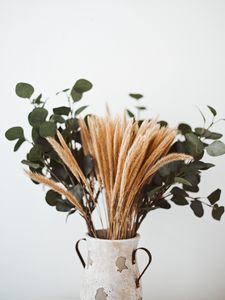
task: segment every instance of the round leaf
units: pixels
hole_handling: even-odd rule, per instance
[[[55,123],[48,121],[49,122],[44,122],[40,125],[39,132],[40,136],[43,137],[47,137],[49,136],[54,137],[56,133],[56,127]]]
[[[42,158],[42,150],[40,146],[38,145],[34,145],[31,149],[29,153],[28,152],[28,157],[27,157],[29,161],[33,162],[36,161],[34,162],[41,160]]]
[[[80,79],[78,80],[77,80],[73,88],[74,88],[77,92],[82,93],[89,91],[92,87],[92,83],[89,81],[85,79]]]
[[[24,132],[22,127],[13,127],[9,129],[8,129],[5,134],[5,137],[9,140],[24,139]]]
[[[34,90],[33,86],[27,83],[26,83],[21,82],[16,85],[16,89],[15,89],[17,96],[21,97],[22,98],[30,98],[32,95],[34,91]]]
[[[203,207],[201,202],[197,200],[194,200],[192,201],[190,206],[194,213],[197,217],[202,217],[204,213]]]
[[[48,111],[46,109],[42,108],[34,108],[34,110],[28,115],[28,119],[31,126],[39,126],[45,121],[48,114]]]
[[[214,157],[215,156],[219,156],[225,154],[225,144],[223,142],[219,141],[214,141],[213,143],[206,147],[206,150],[209,155]]]
[[[212,217],[215,219],[219,221],[224,213],[224,208],[223,206],[219,206],[216,204],[215,204],[212,210]]]
[[[51,206],[56,206],[59,199],[61,199],[61,195],[56,192],[52,190],[49,190],[46,194],[45,198],[47,203]]]
[[[182,123],[180,123],[178,127],[178,130],[183,134],[189,133],[193,131],[192,130],[191,128],[188,124]]]
[[[217,189],[213,192],[207,197],[210,202],[212,205],[216,203],[220,198],[221,194],[221,190],[219,189]]]

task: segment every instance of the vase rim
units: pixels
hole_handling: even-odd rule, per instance
[[[140,239],[140,235],[138,232],[135,237],[131,238],[123,239],[113,239],[99,238],[93,237],[88,234],[90,233],[86,233],[86,237],[88,240],[92,240],[101,242],[105,242],[110,243],[110,242],[117,243],[122,243],[120,242],[127,243],[133,241],[138,240]],[[104,232],[107,230],[103,229],[105,230],[99,229],[101,230],[95,230],[98,232]]]

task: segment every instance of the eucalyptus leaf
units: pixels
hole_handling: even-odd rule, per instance
[[[163,187],[159,186],[154,188],[148,192],[148,197],[150,198],[154,196],[156,193],[157,195],[157,192],[161,190],[161,188]]]
[[[190,206],[194,213],[197,217],[202,217],[204,215],[204,211],[202,203],[198,200],[194,199],[196,200],[191,201],[191,205]]]
[[[30,125],[34,127],[35,126],[39,126],[46,120],[48,113],[48,111],[44,108],[34,108],[32,112],[28,115],[28,118]]]
[[[178,125],[178,129],[184,136],[187,132],[188,133],[192,132],[192,130],[190,126],[191,125],[189,125],[185,123],[181,123]]]
[[[221,194],[221,190],[219,189],[217,189],[214,191],[207,197],[210,202],[212,205],[216,203],[220,198]]]
[[[129,117],[134,118],[135,116],[131,111],[127,109],[126,111]]]
[[[216,108],[214,108],[211,106],[207,105],[207,106],[213,115],[214,117],[218,114],[217,113],[215,109]]]
[[[184,178],[180,177],[175,177],[174,180],[175,183],[178,183],[186,185],[192,186],[191,182],[190,182]]]
[[[197,127],[196,129],[195,127],[195,133],[199,136],[204,137],[208,139],[216,140],[221,138],[223,135],[219,133],[209,131],[208,129],[202,128],[201,127]]]
[[[92,171],[94,166],[92,157],[89,155],[85,156],[84,157],[82,163],[82,168],[84,172],[85,176],[88,176],[91,172]]]
[[[32,85],[31,85],[27,83],[21,82],[16,85],[15,91],[17,95],[18,96],[22,98],[29,98],[27,99],[31,98],[32,94],[34,93],[34,89]]]
[[[64,115],[68,116],[71,110],[70,107],[62,106],[60,107],[54,108],[53,110],[54,114],[59,115]]]
[[[164,209],[170,209],[171,207],[171,206],[168,202],[168,201],[164,199],[159,199],[161,200],[157,201],[157,206]]]
[[[137,92],[137,94],[133,93],[131,93],[128,95],[136,100],[138,100],[144,97],[143,96],[142,94],[138,94]]]
[[[88,105],[84,105],[86,106],[82,106],[75,111],[75,116],[77,116],[78,115],[88,107]]]
[[[223,142],[219,141],[214,141],[213,143],[206,147],[206,150],[209,155],[214,157],[215,156],[219,156],[225,154],[225,144]]]
[[[40,125],[39,132],[40,136],[43,137],[53,137],[55,136],[57,127],[56,127],[55,123],[54,123],[50,121],[46,122],[44,122]]]
[[[34,162],[42,160],[42,156],[43,154],[42,149],[39,145],[35,145],[31,148],[30,152],[29,152],[27,157],[29,161]]]
[[[187,192],[182,189],[178,187],[173,187],[170,192],[172,195],[179,197],[184,197],[184,198],[188,196],[189,196]]]
[[[212,217],[216,220],[220,221],[221,218],[224,213],[224,207],[222,206],[218,206],[216,203],[213,207],[212,212]]]
[[[78,101],[82,98],[82,94],[85,92],[89,91],[92,87],[92,83],[89,81],[84,79],[81,79],[77,80],[73,87],[71,91],[71,96],[74,102]]]
[[[82,186],[78,183],[79,184],[76,184],[72,189],[71,187],[70,191],[78,201],[79,202],[81,202],[84,195]]]
[[[49,190],[46,194],[45,198],[47,203],[51,206],[56,206],[59,200],[61,200],[61,195],[53,190]]]
[[[25,139],[24,136],[24,132],[22,127],[13,127],[9,129],[5,132],[5,137],[9,140],[24,139]]]
[[[18,139],[18,140],[15,145],[14,148],[14,152],[17,151],[20,147],[25,141],[25,139]]]
[[[136,106],[136,109],[141,110],[146,110],[146,107],[142,106]]]
[[[157,122],[159,125],[160,123],[160,127],[167,127],[168,126],[168,122],[162,120]]]
[[[183,205],[187,205],[190,203],[185,199],[186,198],[181,196],[175,195],[177,196],[173,196],[171,199],[171,201],[173,201],[176,205],[185,206]]]
[[[38,169],[42,166],[38,163],[31,162],[27,160],[22,160],[21,163],[26,165],[32,168],[33,169]]]

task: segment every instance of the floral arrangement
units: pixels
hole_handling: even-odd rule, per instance
[[[202,173],[215,166],[211,163],[204,162],[205,154],[215,157],[225,154],[225,145],[221,140],[222,134],[212,131],[213,125],[225,119],[218,119],[216,110],[212,107],[208,106],[212,119],[208,126],[204,115],[200,110],[205,126],[193,129],[187,123],[182,123],[175,129],[169,127],[167,122],[154,119],[145,119],[137,118],[133,112],[127,109],[122,116],[112,116],[109,111],[102,117],[92,115],[80,116],[87,106],[77,106],[84,93],[92,89],[92,84],[84,79],[79,79],[71,89],[66,89],[56,94],[64,94],[68,101],[68,106],[55,107],[51,115],[46,108],[46,103],[41,94],[34,97],[34,87],[27,83],[17,83],[16,88],[16,93],[19,97],[30,100],[33,108],[28,116],[28,120],[31,127],[31,148],[22,163],[28,166],[27,174],[35,184],[40,183],[49,187],[45,197],[48,204],[54,207],[59,211],[67,212],[68,216],[78,211],[85,221],[90,235],[97,238],[96,218],[99,218],[102,229],[106,229],[106,239],[124,239],[134,237],[143,221],[149,212],[158,209],[169,209],[172,204],[183,206],[189,205],[197,217],[203,217],[205,205],[212,209],[212,217],[219,221],[224,212],[224,207],[218,204],[221,193],[221,189],[216,189],[205,199],[198,195]],[[23,128],[17,126],[7,130],[5,135],[8,140],[17,140],[14,148],[15,152],[26,140]],[[140,102],[143,96],[139,94],[129,94],[133,101]],[[138,115],[147,108],[137,104]]]

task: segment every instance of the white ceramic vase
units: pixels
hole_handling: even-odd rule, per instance
[[[80,291],[80,300],[142,300],[142,289],[140,280],[149,265],[151,261],[151,253],[145,248],[137,248],[140,237],[138,234],[135,238],[120,240],[110,240],[98,238],[92,238],[87,234],[85,239],[79,240],[76,244],[76,250],[78,255],[85,270]],[[148,254],[149,260],[147,265],[141,274],[139,272],[136,257],[137,250],[143,250]],[[85,262],[79,250],[78,245],[81,240],[86,240],[87,244],[87,260]]]

